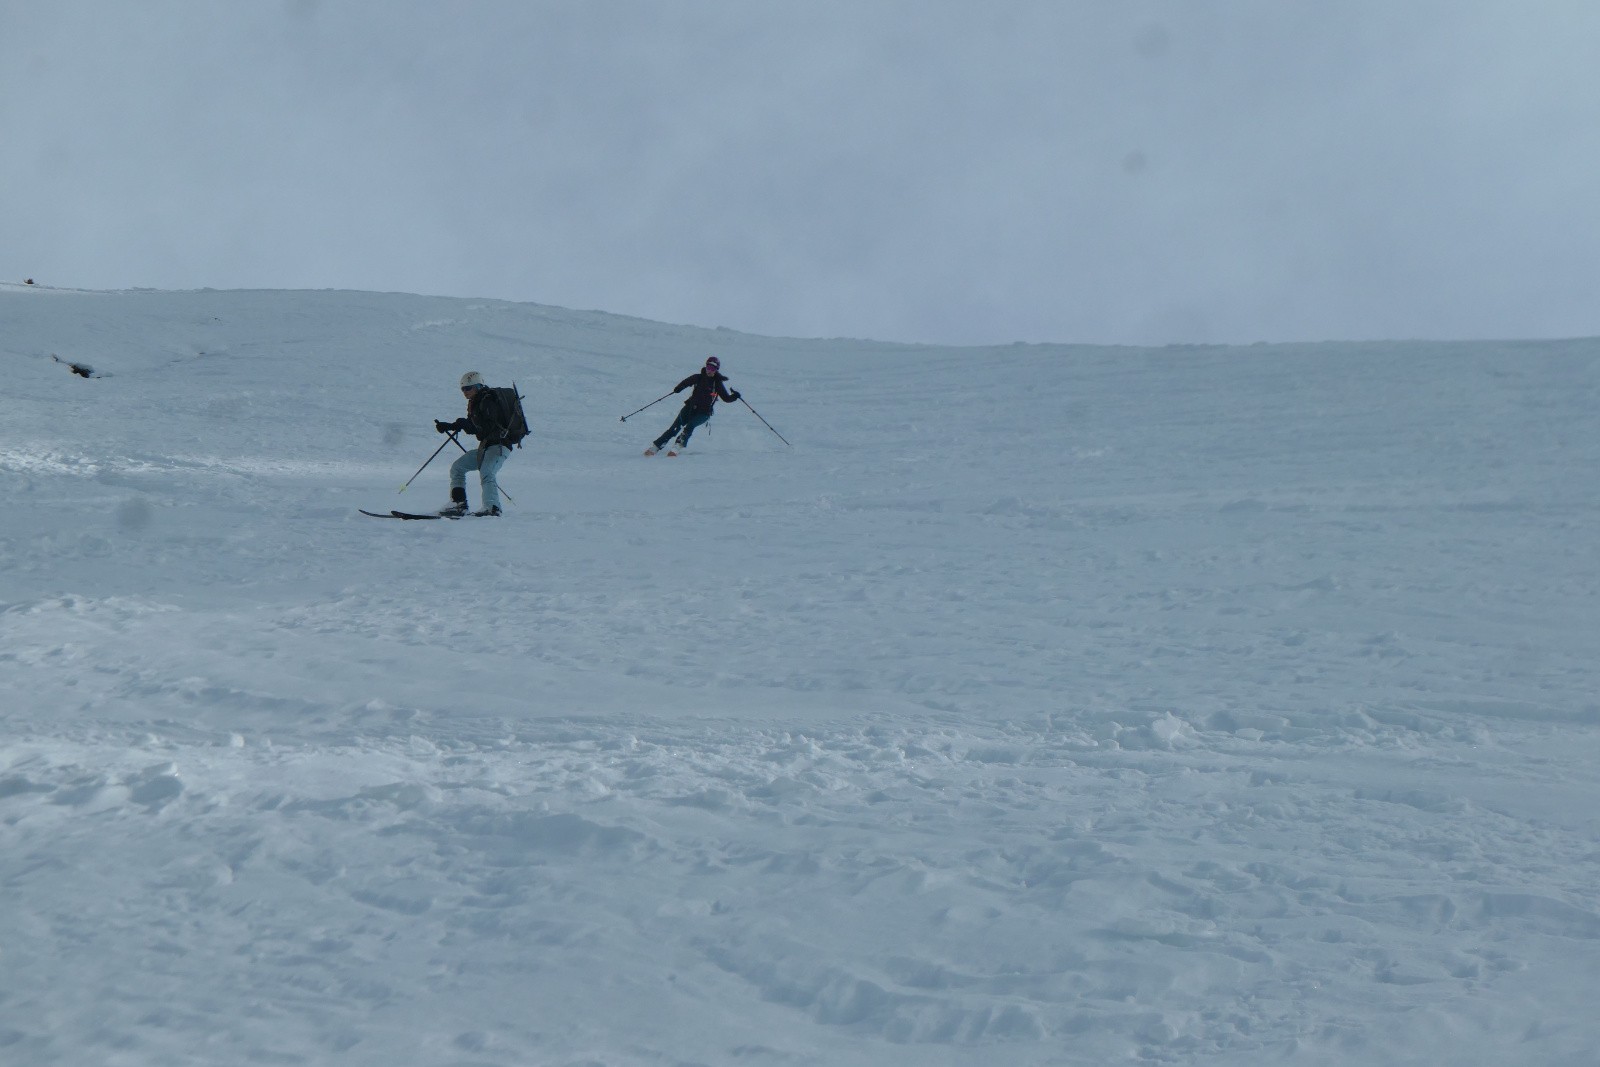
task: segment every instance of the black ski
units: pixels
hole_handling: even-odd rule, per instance
[[[444,516],[436,513],[430,514],[407,513],[396,510],[385,513],[372,512],[364,509],[358,509],[361,514],[379,518],[388,518],[406,520],[434,520],[448,517],[456,518],[459,516]]]

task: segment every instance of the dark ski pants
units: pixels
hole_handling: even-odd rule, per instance
[[[681,446],[685,446],[695,430],[710,419],[711,411],[693,411],[685,404],[670,427],[654,441],[654,447],[660,449],[674,433],[678,434],[677,443]]]

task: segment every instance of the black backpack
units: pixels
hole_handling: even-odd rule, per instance
[[[483,439],[485,443],[499,443],[509,447],[520,447],[520,443],[531,432],[521,403],[522,398],[514,384],[510,387],[490,387],[488,402],[484,404],[485,417],[494,419],[494,427],[484,427],[491,432]]]

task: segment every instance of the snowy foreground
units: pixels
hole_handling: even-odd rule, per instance
[[[1592,1064],[1600,1060],[1594,993],[1600,959],[1600,342],[1340,345],[1146,350],[1023,346],[965,350],[760,338],[524,304],[340,292],[80,292],[0,285],[0,694],[0,1061],[8,1065],[354,1064],[391,1065]],[[457,377],[469,368],[524,390],[535,435],[505,468],[506,518],[409,523],[363,518],[355,509],[441,506],[449,448],[402,496],[395,491],[440,442],[430,420],[461,413]],[[682,459],[639,455],[676,411],[673,400],[619,423],[712,355],[789,448],[741,404],[722,409]]]

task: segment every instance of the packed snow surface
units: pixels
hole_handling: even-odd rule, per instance
[[[1600,1062],[1600,507],[1600,343],[1424,343],[1145,349],[1037,345],[962,349],[774,339],[526,304],[344,292],[92,292],[0,285],[0,695],[0,1060],[9,1065],[512,1065],[1581,1064]],[[503,469],[504,518],[400,523],[356,511],[438,508],[454,448],[431,425],[464,413],[456,379],[467,369],[522,389],[534,434]],[[713,355],[753,408],[726,404],[681,458],[640,455],[676,412],[676,396],[626,420]],[[446,450],[401,494],[398,488],[442,442]]]

